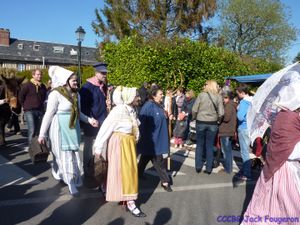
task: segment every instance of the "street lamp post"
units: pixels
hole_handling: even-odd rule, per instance
[[[75,31],[78,43],[78,54],[77,52],[78,58],[78,67],[77,72],[78,82],[79,88],[81,85],[81,44],[84,39],[85,33],[86,33],[82,27],[80,26],[79,26],[76,31]]]

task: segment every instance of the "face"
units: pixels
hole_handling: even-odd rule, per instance
[[[96,71],[96,74],[95,74],[99,82],[101,82],[106,83],[107,79],[107,73],[106,72],[102,72]]]
[[[237,95],[239,99],[243,99],[245,95],[245,93],[243,92],[236,91]]]
[[[162,90],[158,90],[156,94],[153,98],[154,101],[158,103],[161,103],[163,98],[163,94]]]
[[[32,78],[36,81],[41,82],[42,78],[42,74],[40,70],[36,70],[32,76]]]
[[[223,101],[226,105],[229,101],[229,97],[224,97],[223,100]]]
[[[75,75],[73,75],[69,78],[68,83],[69,85],[72,90],[77,90],[78,87],[77,82],[77,76]]]
[[[182,94],[183,93],[179,90],[178,89],[176,93],[178,95],[176,96],[181,96]]]
[[[139,94],[138,91],[132,103],[132,106],[139,106],[140,105],[140,101],[141,99]]]

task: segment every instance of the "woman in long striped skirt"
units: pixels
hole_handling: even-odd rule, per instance
[[[109,114],[103,123],[96,138],[93,148],[95,156],[98,157],[101,155],[108,160],[108,170],[106,186],[106,201],[114,201],[126,203],[127,209],[136,217],[144,217],[146,216],[135,204],[138,194],[138,176],[137,167],[136,144],[139,137],[139,132],[138,127],[139,123],[134,108],[139,104],[140,98],[136,88],[130,88],[118,86],[113,94],[113,100],[116,105]]]
[[[289,225],[300,224],[300,206],[299,202],[300,196],[300,122],[299,109],[293,111],[288,110],[279,112],[272,127],[265,165],[255,188],[252,198],[245,213],[241,225],[263,225],[280,224],[278,223]],[[300,98],[299,100],[299,108],[300,106]]]
[[[87,116],[80,112],[80,97],[77,91],[77,78],[74,72],[70,71],[58,66],[51,66],[49,69],[49,75],[52,80],[52,87],[53,89],[49,95],[46,112],[41,125],[38,142],[45,145],[46,137],[49,136],[51,144],[51,151],[53,156],[52,169],[52,176],[57,180],[62,181],[67,184],[71,195],[76,197],[79,196],[79,192],[77,188],[82,185],[81,174],[82,173],[80,156],[79,155],[80,131],[79,120],[80,120],[86,123],[90,123],[92,126],[97,127],[98,123],[95,119],[86,117]]]

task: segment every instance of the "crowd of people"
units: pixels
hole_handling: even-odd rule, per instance
[[[185,90],[181,88],[164,90],[156,84],[149,85],[145,81],[140,89],[120,86],[114,87],[107,85],[107,63],[98,63],[94,65],[95,74],[78,90],[77,76],[73,72],[58,66],[50,66],[49,73],[51,80],[51,88],[47,89],[42,82],[42,72],[38,69],[33,71],[31,80],[23,84],[18,97],[24,111],[28,130],[28,145],[34,136],[38,136],[38,142],[45,145],[49,139],[53,157],[52,168],[52,174],[53,178],[68,185],[70,194],[76,197],[80,194],[78,188],[83,184],[82,179],[88,170],[90,159],[102,157],[108,162],[107,179],[98,187],[108,201],[119,202],[124,206],[136,217],[142,217],[146,216],[136,204],[138,193],[138,180],[143,179],[146,166],[151,161],[160,179],[162,188],[168,192],[172,192],[171,180],[167,172],[166,161],[170,154],[170,142],[173,138],[174,147],[180,149],[194,141],[189,139],[191,121],[196,121],[196,128],[195,171],[200,174],[205,166],[204,173],[210,175],[214,167],[214,154],[216,150],[216,143],[220,143],[220,149],[224,159],[223,163],[224,171],[230,175],[233,171],[233,141],[238,142],[243,163],[240,171],[234,176],[242,182],[251,180],[250,140],[247,125],[247,112],[251,104],[251,98],[248,85],[240,84],[234,91],[227,87],[221,89],[215,80],[207,80],[197,98],[192,90]],[[260,178],[259,186],[266,186],[269,178],[277,173],[272,170],[273,166],[268,165],[263,177],[270,176],[266,179]],[[79,150],[81,135],[81,128],[83,132],[83,161],[80,157]],[[282,117],[293,117],[296,123],[300,116],[291,115],[282,113]],[[278,140],[271,136],[272,147],[270,151],[275,151],[275,144]],[[251,201],[247,214],[256,213]],[[5,100],[0,100],[0,104],[5,104]],[[299,150],[298,154],[291,158],[299,158]],[[285,156],[286,160],[289,156],[290,150]],[[258,194],[254,199],[261,198]],[[16,125],[17,133],[20,129]]]

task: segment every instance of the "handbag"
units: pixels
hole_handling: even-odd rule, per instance
[[[214,102],[211,97],[210,93],[208,91],[207,93],[208,95],[213,104],[215,110],[218,116],[217,123],[219,126],[222,122],[224,117],[223,116],[219,116],[219,114],[216,106]]]
[[[89,160],[85,173],[85,181],[87,186],[92,187],[98,187],[106,180],[108,167],[108,163],[100,154],[100,157],[99,158],[94,156]]]
[[[40,162],[46,162],[48,158],[49,152],[49,150],[46,144],[40,144],[38,141],[38,136],[34,136],[32,139],[28,149],[31,160],[33,164]]]

